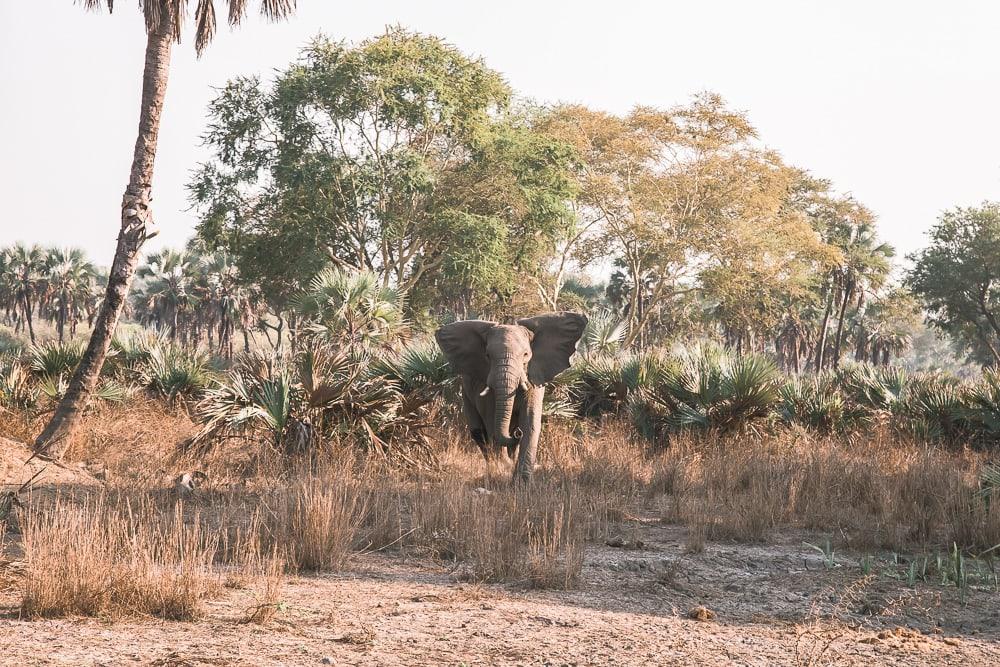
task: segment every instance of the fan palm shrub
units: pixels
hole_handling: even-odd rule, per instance
[[[38,389],[33,381],[28,367],[17,354],[10,352],[0,353],[0,407],[11,409],[29,409],[36,403],[38,396]]]
[[[590,316],[587,324],[579,342],[577,350],[581,357],[588,359],[597,356],[613,355],[619,352],[627,331],[627,323],[619,319],[610,311],[602,310]]]
[[[408,393],[418,391],[425,392],[442,393],[446,387],[455,383],[455,378],[441,349],[433,339],[418,339],[407,344],[398,351],[385,353],[374,358],[371,368],[371,373],[396,382],[401,391]]]
[[[907,382],[906,372],[900,367],[880,367],[864,364],[853,364],[839,369],[834,376],[846,398],[858,408],[870,413],[872,417],[886,417],[903,408]]]
[[[209,386],[212,378],[212,372],[207,355],[200,351],[187,349],[177,344],[155,345],[149,349],[148,358],[138,367],[140,384],[147,389],[171,401],[180,398],[191,398]]]
[[[783,423],[794,424],[810,429],[827,433],[844,430],[856,423],[857,411],[851,409],[840,390],[833,374],[824,373],[810,377],[795,377],[784,383],[779,390],[780,399],[777,408],[777,416]]]
[[[579,416],[595,417],[604,414],[619,414],[627,408],[630,396],[639,390],[654,385],[664,374],[670,363],[666,357],[657,353],[621,353],[591,356],[580,359],[568,370],[556,378],[553,389],[556,395],[563,394],[576,405]]]
[[[772,361],[758,355],[736,355],[717,346],[703,345],[679,353],[674,364],[664,366],[649,386],[640,387],[633,393],[630,401],[634,423],[641,433],[653,438],[686,429],[706,429],[726,431],[752,427],[766,419],[780,399],[781,376]]]
[[[30,366],[34,374],[43,378],[53,378],[63,375],[68,375],[73,372],[83,357],[84,347],[81,343],[63,342],[48,342],[30,346],[29,350]]]
[[[371,371],[373,360],[324,346],[313,346],[288,360],[251,355],[243,356],[225,378],[205,392],[195,411],[203,429],[187,444],[201,452],[206,452],[230,435],[263,435],[268,446],[284,455],[312,451],[324,440],[354,446],[384,458],[391,458],[416,465],[432,456],[423,430],[429,425],[427,407],[434,399],[433,393],[418,391],[405,393],[400,390],[400,381]]]
[[[898,428],[922,440],[949,442],[958,442],[968,437],[969,431],[966,416],[967,392],[956,379],[937,374],[927,374],[910,378],[903,402],[902,410],[898,410]]]
[[[983,373],[982,377],[965,390],[963,400],[963,416],[965,424],[978,444],[983,445],[996,445],[1000,440],[1000,372],[991,370]]]
[[[385,286],[373,272],[334,268],[321,271],[312,281],[307,289],[294,300],[293,305],[296,311],[305,320],[303,331],[323,343],[362,351],[389,350],[406,338],[408,327],[403,314],[405,298],[402,292]]]

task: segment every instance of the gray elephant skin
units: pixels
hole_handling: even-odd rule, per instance
[[[557,312],[518,320],[513,326],[480,320],[462,320],[443,326],[436,333],[436,339],[452,368],[462,379],[463,409],[472,437],[488,461],[497,457],[517,457],[514,473],[514,479],[528,480],[533,472],[540,431],[545,384],[570,366],[570,359],[588,321],[584,315],[570,312]]]

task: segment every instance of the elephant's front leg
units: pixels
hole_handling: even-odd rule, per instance
[[[514,480],[528,481],[534,469],[538,442],[540,436],[544,386],[533,386],[528,390],[521,419],[521,433],[517,460],[514,471]]]
[[[463,412],[467,422],[471,437],[478,447],[486,460],[490,459],[490,453],[489,435],[481,414],[474,401],[470,398],[469,393],[468,385],[463,387]]]

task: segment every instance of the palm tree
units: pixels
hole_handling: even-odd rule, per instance
[[[70,326],[71,334],[75,332],[77,322],[85,315],[87,306],[93,296],[96,271],[80,249],[49,249],[45,259],[45,276],[46,290],[44,296],[45,307],[49,318],[55,323],[60,344],[64,341],[66,325]]]
[[[315,277],[309,286],[294,302],[295,311],[306,320],[305,332],[336,347],[367,351],[390,348],[407,336],[407,326],[404,316],[404,296],[400,291],[384,286],[373,272],[332,268],[323,271]]]
[[[110,346],[118,320],[123,310],[143,245],[154,234],[150,198],[158,134],[168,78],[172,43],[180,40],[188,0],[139,0],[139,6],[143,12],[147,34],[138,132],[129,179],[122,201],[121,228],[104,298],[86,351],[52,417],[35,442],[35,453],[58,459],[69,446],[89,396],[93,393]],[[214,36],[216,25],[215,1],[198,0],[195,10],[195,47],[199,56]],[[287,16],[295,10],[295,0],[260,0],[261,14],[272,20]],[[227,0],[229,24],[234,26],[239,24],[247,13],[249,0]],[[106,4],[110,13],[114,0],[82,0],[86,8],[95,10]]]
[[[135,296],[138,318],[148,324],[169,330],[171,340],[176,340],[179,332],[188,325],[187,316],[192,308],[195,300],[193,285],[195,278],[195,259],[185,252],[166,249],[149,256],[146,263],[137,270],[136,274],[143,282]]]
[[[887,244],[877,242],[875,226],[866,221],[855,226],[851,231],[849,241],[843,249],[845,260],[839,271],[840,301],[839,314],[834,346],[833,363],[834,368],[838,368],[842,353],[848,304],[857,298],[859,311],[863,305],[865,297],[883,286],[891,271],[890,259],[894,254],[893,248]]]
[[[7,267],[9,275],[9,285],[15,316],[20,312],[15,330],[26,324],[32,344],[36,343],[33,322],[33,312],[38,298],[44,291],[44,252],[38,244],[28,247],[22,244],[17,244],[8,251]]]
[[[198,285],[203,291],[200,307],[210,345],[214,329],[217,337],[219,352],[229,358],[233,357],[233,339],[237,326],[243,332],[243,353],[249,353],[249,340],[248,331],[258,317],[260,299],[254,286],[242,282],[237,266],[231,262],[230,257],[224,252],[220,251],[200,256],[199,261],[199,272],[203,279]]]

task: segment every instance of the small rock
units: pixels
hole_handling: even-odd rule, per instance
[[[321,664],[327,665],[331,665],[335,664],[335,662],[334,658],[330,656],[326,656],[321,659]]]
[[[629,541],[619,537],[615,537],[606,541],[606,545],[611,547],[629,549],[640,550],[644,548],[644,544],[641,540]]]
[[[716,615],[715,612],[703,606],[699,605],[691,609],[688,613],[688,618],[698,621],[706,622],[715,619]]]
[[[179,497],[187,497],[196,491],[208,478],[204,472],[197,471],[183,473],[175,478],[173,482],[172,492]]]

